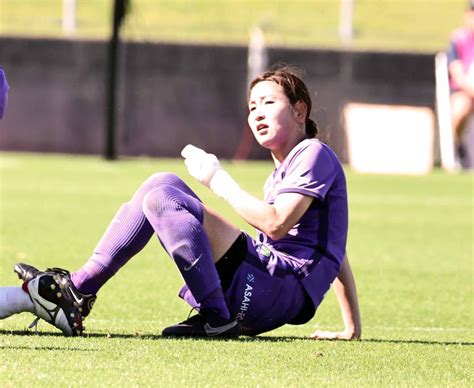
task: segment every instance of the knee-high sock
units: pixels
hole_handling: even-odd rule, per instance
[[[3,319],[15,314],[23,312],[34,312],[34,306],[27,292],[26,292],[20,287],[0,287],[0,319]]]
[[[92,255],[83,267],[71,274],[72,282],[82,292],[88,294],[94,294],[132,257],[142,250],[155,232],[145,217],[142,207],[144,197],[151,190],[170,181],[170,174],[164,173],[157,173],[148,178],[139,188],[130,201],[122,205],[111,222],[108,228],[99,242]]]
[[[174,260],[191,292],[202,308],[212,309],[225,318],[229,318],[230,314],[224,298],[219,278],[212,255],[209,241],[203,226],[204,209],[202,204],[194,193],[176,176],[173,184],[162,185],[150,191],[146,196],[143,205],[144,212],[148,220],[157,234],[162,244],[168,253]]]

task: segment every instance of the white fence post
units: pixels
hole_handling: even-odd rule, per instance
[[[353,18],[354,0],[340,0],[340,10],[339,33],[342,44],[349,45],[352,43],[353,35]]]
[[[268,65],[268,55],[266,46],[265,41],[264,34],[261,28],[258,25],[253,27],[250,33],[250,38],[248,50],[248,68],[247,72],[248,80],[247,84],[249,84],[253,79],[264,71],[265,71]]]
[[[448,68],[447,55],[443,52],[439,52],[435,58],[436,97],[436,109],[439,132],[439,139],[441,166],[447,171],[456,171],[458,168],[455,161],[454,148],[453,133],[451,121],[450,91],[449,89]]]
[[[62,23],[63,33],[66,35],[74,35],[76,31],[76,0],[63,0],[63,14]]]

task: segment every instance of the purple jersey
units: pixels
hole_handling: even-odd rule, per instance
[[[267,203],[273,204],[278,195],[284,193],[298,193],[309,196],[315,199],[297,224],[281,239],[274,241],[258,230],[256,239],[265,245],[289,256],[288,261],[294,267],[301,267],[308,261],[318,261],[322,256],[333,262],[339,267],[345,255],[348,227],[348,212],[346,182],[343,169],[335,153],[326,145],[315,139],[306,139],[295,146],[281,164],[266,181],[264,188],[264,198]]]

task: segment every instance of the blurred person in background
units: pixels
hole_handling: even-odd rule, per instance
[[[448,51],[448,71],[450,79],[451,97],[451,109],[453,136],[456,158],[461,162],[465,153],[462,146],[462,136],[469,119],[474,113],[474,0],[470,0],[467,8],[465,12],[465,23],[463,27],[455,30],[452,34]]]
[[[8,95],[9,85],[8,85],[5,73],[2,67],[0,65],[0,118],[1,120],[4,116],[6,110],[8,99]]]
[[[240,335],[255,335],[275,329],[285,324],[303,324],[311,320],[332,284],[341,309],[344,326],[342,331],[315,331],[310,337],[316,339],[358,339],[361,334],[361,323],[355,282],[346,252],[348,228],[348,211],[346,179],[342,166],[331,148],[317,139],[318,127],[310,117],[312,103],[308,89],[294,69],[283,68],[261,74],[250,83],[248,123],[258,143],[271,152],[275,168],[264,184],[264,201],[246,192],[221,166],[217,157],[191,145],[185,147],[181,153],[190,174],[224,200],[250,225],[256,229],[255,238],[240,230],[202,202],[187,184],[173,173],[157,173],[148,178],[137,190],[130,201],[120,207],[93,253],[83,267],[73,273],[57,268],[40,271],[32,266],[20,263],[15,266],[15,271],[24,282],[22,287],[0,287],[0,319],[19,312],[28,311],[54,325],[68,335],[81,335],[82,319],[89,315],[99,289],[156,235],[180,271],[185,283],[179,294],[197,313],[184,321],[165,328],[163,336],[232,337]]]

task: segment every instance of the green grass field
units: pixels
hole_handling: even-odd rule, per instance
[[[313,341],[305,338],[316,328],[341,329],[341,320],[335,297],[330,293],[312,320],[303,326],[287,326],[257,337],[232,340],[176,340],[160,338],[163,327],[187,317],[189,308],[175,296],[181,282],[178,272],[157,241],[153,241],[101,290],[95,308],[86,321],[87,335],[83,338],[65,338],[53,327],[43,322],[38,336],[24,331],[34,316],[25,313],[0,321],[0,386],[181,386],[237,387],[398,386],[473,386],[474,335],[473,304],[473,174],[448,175],[438,171],[423,177],[360,175],[347,170],[350,199],[350,233],[348,249],[358,284],[363,322],[363,340],[355,342]],[[15,262],[22,261],[42,267],[55,266],[77,269],[87,258],[118,206],[129,198],[141,181],[155,171],[173,171],[184,177],[205,201],[225,214],[239,226],[250,231],[232,212],[228,206],[190,178],[180,160],[133,159],[110,163],[94,157],[0,153],[0,286],[20,285],[12,271]],[[259,195],[261,183],[272,168],[269,162],[226,164],[228,170],[249,192]]]
[[[149,0],[131,0],[131,10],[124,29],[124,36],[129,39],[159,41],[231,44],[247,44],[251,27],[257,23],[264,26],[266,38],[270,45],[316,47],[325,46],[340,47],[338,30],[340,7],[340,0]],[[364,49],[416,51],[437,51],[445,49],[452,30],[463,23],[463,13],[468,0],[354,0],[354,47]],[[0,5],[0,35],[62,36],[62,0],[1,0]],[[104,39],[110,35],[112,0],[79,0],[77,4],[77,37]]]

